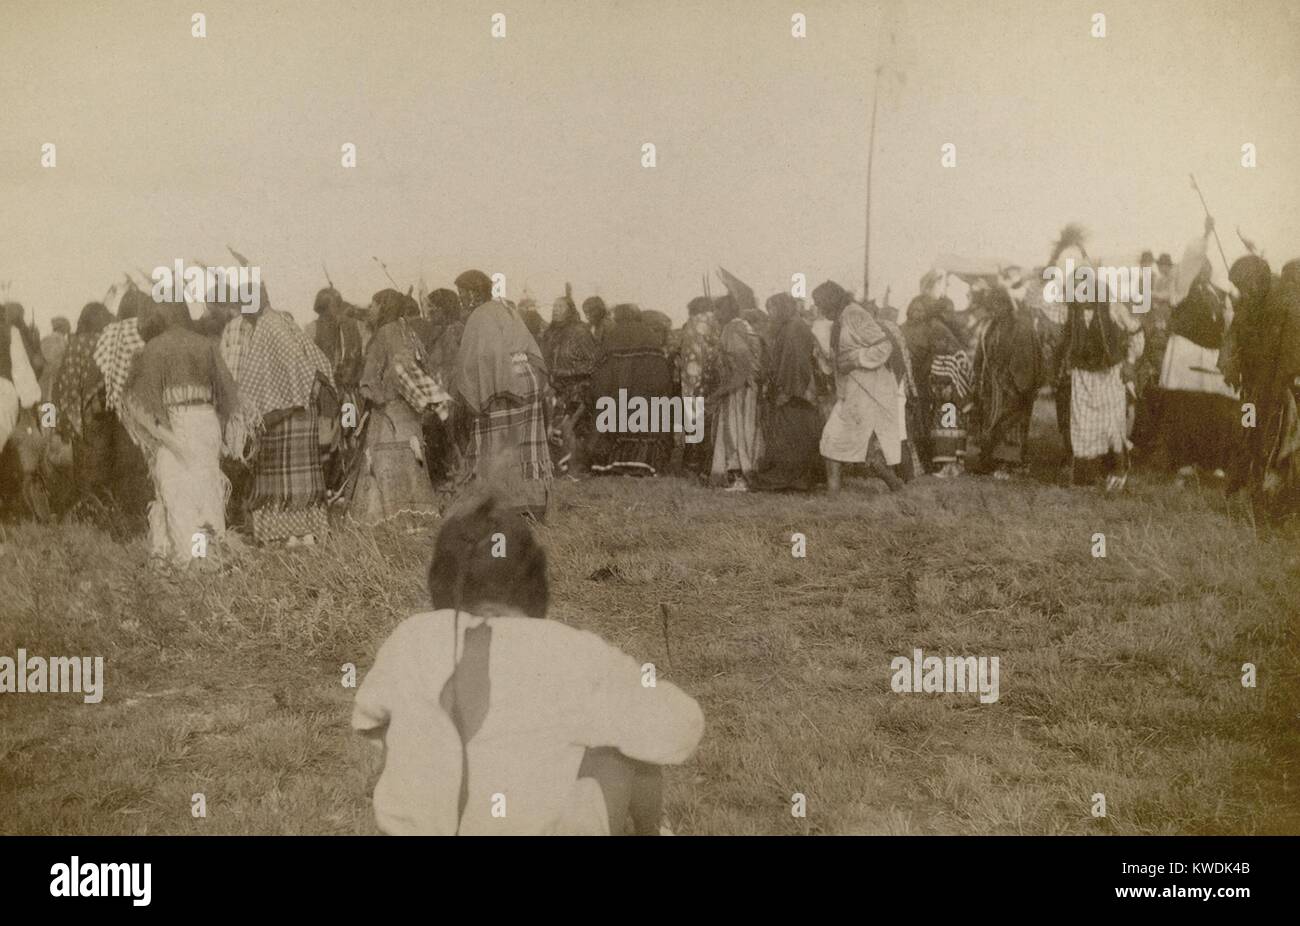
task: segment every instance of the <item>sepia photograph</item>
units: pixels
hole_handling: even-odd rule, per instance
[[[0,0],[0,837],[34,872],[13,881],[17,893],[147,907],[186,877],[186,858],[389,857],[388,842],[251,840],[246,837],[626,835],[851,837],[868,854],[989,851],[1009,860],[1092,853],[1062,884],[1109,904],[1250,900],[1256,851],[1289,858],[1300,821],[1300,5],[1291,0],[71,0]]]

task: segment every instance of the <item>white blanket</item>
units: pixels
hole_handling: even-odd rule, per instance
[[[1219,350],[1202,347],[1182,336],[1173,333],[1169,338],[1163,360],[1159,386],[1164,389],[1221,395],[1230,398],[1236,398],[1238,393],[1227,385],[1222,374],[1217,367],[1219,356]]]

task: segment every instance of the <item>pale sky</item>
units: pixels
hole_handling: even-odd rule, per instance
[[[1260,244],[1275,265],[1300,254],[1300,4],[1285,1],[935,2],[493,0],[483,3],[208,0],[111,2],[0,0],[0,282],[46,326],[53,314],[74,317],[124,272],[194,258],[225,262],[228,242],[261,267],[273,304],[306,321],[325,265],[347,299],[362,304],[389,283],[371,256],[383,259],[398,282],[448,286],[464,268],[505,273],[511,299],[527,290],[546,307],[569,280],[579,301],[594,292],[682,318],[705,270],[720,264],[748,282],[763,300],[803,271],[812,286],[829,276],[861,292],[868,123],[875,68],[884,61],[903,71],[881,90],[874,183],[871,292],[905,306],[922,274],[943,252],[1041,264],[1062,224],[1077,220],[1090,229],[1093,254],[1132,255],[1144,247],[1178,256],[1203,219],[1187,174],[1194,171],[1216,215],[1229,261],[1244,252],[1233,226]],[[191,38],[191,14],[206,13],[207,38]],[[57,144],[57,167],[41,167],[41,145]],[[1106,13],[1106,38],[1091,37],[1092,13]],[[344,142],[357,144],[357,167],[340,166]],[[941,145],[957,145],[957,166],[940,166]],[[506,38],[489,34],[494,12],[506,14]],[[807,38],[790,36],[795,12],[807,16]],[[644,142],[656,144],[657,167],[640,165]],[[1245,142],[1256,145],[1257,167],[1240,166]]]

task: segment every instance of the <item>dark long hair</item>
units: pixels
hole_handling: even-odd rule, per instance
[[[532,617],[544,618],[550,602],[545,551],[533,535],[525,520],[494,496],[488,495],[461,512],[448,517],[440,530],[428,574],[429,593],[434,608],[470,612],[482,603],[493,602],[512,607]],[[492,555],[503,546],[505,556]]]

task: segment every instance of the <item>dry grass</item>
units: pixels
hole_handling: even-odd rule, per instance
[[[851,482],[842,499],[721,495],[678,480],[601,480],[560,486],[554,517],[541,531],[551,558],[556,619],[595,630],[695,694],[709,724],[697,757],[669,775],[667,815],[681,833],[1300,833],[1300,656],[1296,620],[1300,588],[1300,543],[1295,532],[1258,539],[1226,516],[1221,498],[1147,477],[1116,500],[1031,479],[926,481],[895,497],[877,483]],[[120,547],[92,529],[18,526],[0,533],[0,654],[103,654],[108,668],[104,702],[86,706],[77,695],[0,695],[0,827],[6,833],[369,833],[369,756],[348,728],[351,692],[340,685],[341,663],[368,667],[381,640],[400,619],[423,606],[422,573],[431,549],[431,529],[344,531],[325,547],[264,552],[205,571],[167,577],[149,569],[142,541]],[[889,660],[919,647],[928,653],[999,656],[1002,697],[988,706],[969,695],[910,695],[891,692]],[[790,532],[807,535],[807,559],[791,557]],[[661,628],[660,603],[670,608],[671,662]],[[1239,683],[1244,662],[1258,666],[1258,688]],[[1106,533],[1108,557],[1091,557],[1091,536]],[[194,792],[207,796],[207,819],[190,816]],[[789,813],[794,792],[807,795],[807,818]],[[1107,818],[1090,815],[1093,793],[1106,794]]]

